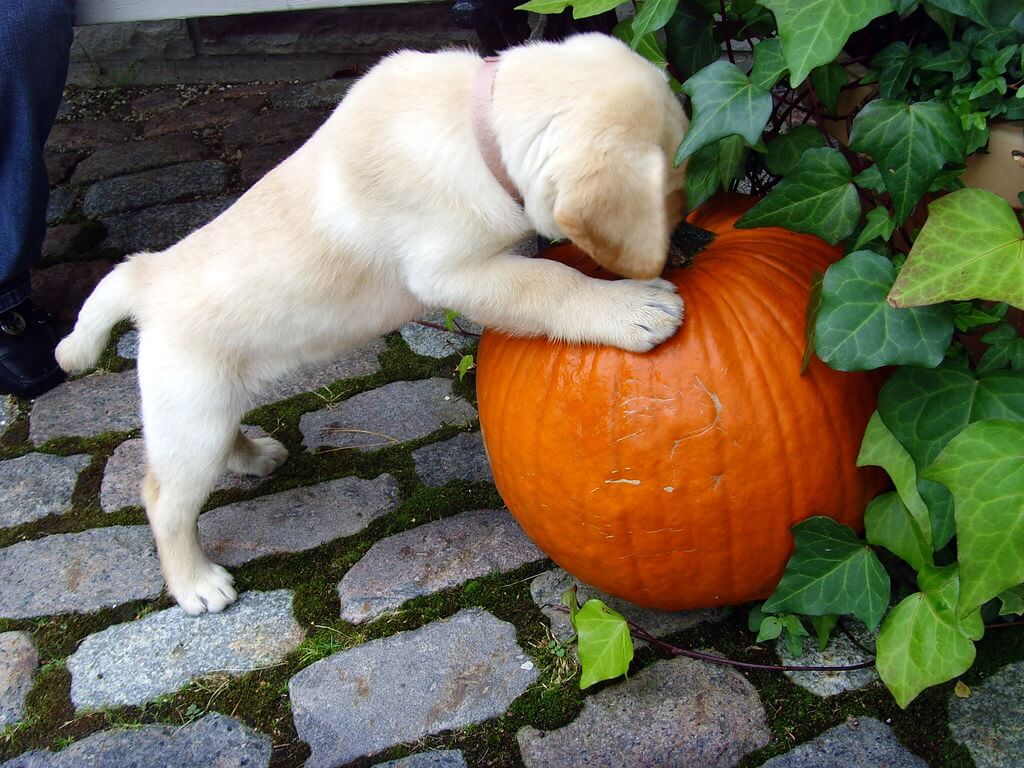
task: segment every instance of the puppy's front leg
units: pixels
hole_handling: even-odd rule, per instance
[[[513,334],[540,335],[576,343],[606,344],[637,352],[648,351],[671,336],[682,323],[683,303],[671,283],[663,279],[610,281],[591,278],[561,263],[541,258],[530,259],[513,254],[502,254],[483,261],[449,263],[420,276],[411,289],[426,303],[455,309],[484,324]]]

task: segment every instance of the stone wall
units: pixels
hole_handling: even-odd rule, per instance
[[[68,82],[85,87],[185,83],[233,83],[260,80],[312,80],[331,77],[339,73],[360,72],[387,53],[404,48],[431,50],[455,45],[476,47],[475,33],[457,28],[451,20],[449,3],[361,7],[177,20],[95,25],[76,28]]]

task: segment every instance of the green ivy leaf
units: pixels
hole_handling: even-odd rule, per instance
[[[1004,317],[1009,305],[1005,303],[1001,303],[990,309],[981,307],[972,302],[959,302],[954,305],[954,325],[958,330],[966,331],[979,326],[997,323]]]
[[[783,629],[782,621],[777,616],[764,616],[761,621],[756,639],[759,643],[776,639],[780,636]]]
[[[785,641],[789,653],[794,657],[800,657],[803,652],[803,638],[809,636],[809,634],[798,617],[791,614],[786,614],[781,617],[783,626],[786,632]]]
[[[913,66],[913,59],[909,48],[905,42],[894,42],[882,49],[872,60],[872,67],[878,70],[879,95],[883,99],[897,99],[905,92]]]
[[[886,192],[885,184],[877,165],[873,164],[865,169],[854,178],[854,182],[863,189],[869,189],[881,194]]]
[[[824,274],[815,270],[805,316],[805,344],[801,362],[800,371],[801,376],[805,373],[815,352],[814,343],[814,331],[821,305],[821,296]]]
[[[576,586],[574,585],[561,594],[561,604],[569,609],[570,624],[576,632],[576,619],[579,609]]]
[[[864,27],[875,18],[893,11],[892,0],[758,0],[761,5],[770,9],[775,15],[785,57],[791,76],[791,84],[799,87],[813,68],[833,61],[840,52],[851,34]]]
[[[813,616],[809,618],[813,627],[814,627],[818,642],[819,651],[824,651],[827,646],[830,637],[839,620],[839,616],[835,614],[827,614],[820,616]]]
[[[890,589],[889,578],[874,552],[848,528],[827,517],[811,517],[793,527],[796,547],[776,590],[764,605],[764,611],[790,611],[808,615],[841,614],[852,613],[870,628],[877,626],[888,604]]]
[[[766,168],[773,174],[777,176],[787,176],[797,164],[806,150],[826,146],[826,142],[820,131],[812,126],[802,125],[795,127],[787,133],[779,135],[767,144],[767,151],[765,159]]]
[[[958,41],[953,41],[946,50],[940,52],[922,65],[923,70],[949,72],[955,80],[963,80],[970,74],[972,67],[969,47]]]
[[[928,4],[954,14],[965,17],[988,26],[992,25],[989,18],[989,0],[928,0]]]
[[[455,319],[459,317],[460,313],[457,311],[446,309],[444,312],[444,318],[443,323],[446,330],[450,332],[455,332]]]
[[[1005,302],[1024,308],[1024,234],[1013,210],[1002,198],[987,190],[966,188],[942,197],[929,205],[929,215],[889,296],[890,301],[898,306],[916,306],[954,299],[985,299]]]
[[[676,11],[680,0],[645,0],[631,23],[634,40],[638,40],[649,33],[659,30],[665,26]]]
[[[878,412],[885,425],[910,455],[917,467],[924,468],[931,464],[950,440],[970,424],[987,419],[1008,419],[1024,423],[1024,374],[1011,371],[997,371],[979,376],[948,363],[934,369],[903,367],[896,371],[880,390],[878,401]]]
[[[781,41],[777,38],[767,38],[756,43],[753,47],[753,66],[749,78],[753,85],[765,91],[769,91],[776,85],[786,72],[786,64],[782,54]]]
[[[581,19],[591,17],[613,10],[619,5],[621,0],[576,0],[572,3],[573,11],[573,19]]]
[[[681,0],[677,9],[665,27],[667,56],[673,67],[676,76],[684,80],[718,59],[721,51],[713,36],[713,17],[693,0]]]
[[[917,468],[911,456],[887,426],[877,411],[869,421],[857,460],[857,466],[878,466],[885,470],[892,479],[901,500],[915,522],[920,536],[928,546],[932,546],[932,528],[929,517],[929,510],[920,494],[917,482]]]
[[[664,71],[667,66],[667,59],[656,34],[652,32],[645,35],[641,38],[628,41],[637,53]],[[673,82],[672,77],[669,80],[671,86]]]
[[[953,336],[952,309],[946,305],[912,309],[895,309],[887,303],[886,296],[896,275],[894,267],[888,259],[867,249],[852,253],[830,266],[825,274],[822,293],[822,302],[815,328],[815,348],[819,357],[837,371],[870,370],[889,365],[916,365],[935,367],[941,363]]]
[[[464,378],[467,372],[475,366],[474,356],[472,354],[462,355],[457,366],[457,371],[460,381]]]
[[[684,182],[684,188],[688,211],[692,211],[701,206],[721,188],[721,178],[719,160],[719,146],[721,142],[716,142],[703,147],[691,156],[687,162],[687,167]]]
[[[1001,606],[999,613],[1000,616],[1013,615],[1020,615],[1024,614],[1024,584],[1022,584],[1005,591],[999,595]]]
[[[1020,371],[1024,370],[1024,337],[1020,336],[1015,328],[1007,323],[1002,323],[995,329],[984,335],[981,340],[985,343],[990,345],[979,361],[975,371],[980,374],[999,369],[1009,365],[1013,370]]]
[[[676,154],[677,165],[702,147],[727,136],[741,135],[749,146],[757,142],[771,114],[773,101],[770,94],[751,85],[746,76],[732,63],[716,61],[689,78],[682,86],[682,90],[691,97],[693,105],[693,118],[688,131]]]
[[[834,61],[811,70],[810,77],[811,84],[820,102],[828,114],[837,115],[838,100],[841,87],[847,83],[848,77],[846,69]]]
[[[958,620],[955,613],[959,590],[956,565],[940,569],[925,568],[919,575],[920,591],[906,598],[890,611],[882,623],[876,643],[876,666],[882,680],[893,694],[900,707],[905,709],[924,688],[947,681],[966,671],[973,663],[976,653],[972,638],[979,635],[980,611],[965,621]]]
[[[750,611],[748,615],[748,629],[752,632],[758,632],[763,621],[766,615],[763,611],[761,605],[755,605]]]
[[[719,153],[718,164],[720,179],[723,188],[727,188],[732,181],[739,176],[749,149],[740,136],[727,136],[718,142]]]
[[[922,472],[923,477],[942,483],[950,489],[954,499],[961,588],[957,614],[964,616],[1005,590],[1024,582],[1024,422],[1008,420],[988,420],[972,423],[952,438],[933,463]]]
[[[816,235],[833,244],[850,234],[859,219],[861,209],[858,194],[852,182],[852,174],[847,160],[833,148],[813,148],[805,151],[792,171],[756,205],[745,213],[734,225],[738,228],[752,228],[766,226],[780,226],[794,231]]]
[[[858,249],[875,239],[880,238],[884,241],[888,241],[895,228],[895,224],[886,208],[877,207],[867,212],[865,225],[855,242],[854,249]],[[892,276],[895,278],[895,271]]]
[[[961,585],[959,568],[955,563],[941,568],[925,568],[917,573],[917,578],[919,589],[926,592],[943,594],[951,607],[955,608],[959,602]],[[959,629],[970,639],[976,641],[981,639],[984,634],[984,623],[979,609],[959,618]]]
[[[584,689],[603,680],[615,678],[625,674],[633,657],[633,648],[627,622],[623,616],[607,607],[602,601],[590,598],[576,614],[576,623],[578,638],[578,651],[582,668],[580,688]]]
[[[949,12],[925,2],[924,7],[925,12],[936,24],[944,33],[948,42],[952,42],[956,24],[955,16]]]
[[[936,482],[918,477],[917,489],[929,512],[932,534],[932,547],[934,551],[938,551],[945,547],[952,539],[955,534],[955,523],[953,497],[945,486]]]
[[[946,163],[962,161],[965,141],[959,120],[954,112],[942,101],[928,101],[911,104],[890,100],[879,99],[869,103],[855,118],[852,128],[850,146],[854,151],[867,153],[876,161],[886,188],[891,196],[897,224],[905,222],[921,197]]]
[[[529,2],[516,6],[514,10],[520,10],[532,12],[540,14],[556,14],[562,12],[571,5],[571,0],[529,0]]]
[[[921,529],[897,493],[887,493],[873,499],[868,505],[864,514],[866,540],[874,546],[881,546],[906,561],[916,570],[933,565],[932,549],[925,541],[921,533]]]

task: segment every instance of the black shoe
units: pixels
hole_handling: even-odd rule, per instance
[[[55,361],[54,352],[57,340],[47,314],[35,306],[29,299],[19,305],[0,314],[0,393],[29,398],[35,397],[63,382],[66,377]]]

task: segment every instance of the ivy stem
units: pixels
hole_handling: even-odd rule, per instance
[[[735,65],[736,61],[732,47],[731,34],[726,36],[725,44],[728,60]],[[720,9],[723,23],[727,22],[727,13],[725,0],[720,0]]]
[[[853,671],[872,667],[875,663],[874,659],[856,664],[847,665],[821,666],[775,665],[744,662],[678,647],[660,640],[654,637],[633,622],[627,619],[633,635],[665,653],[674,656],[683,656],[718,664],[727,665],[739,668],[774,671],[817,672]]]
[[[479,334],[467,331],[460,326],[457,321],[453,321],[456,330],[449,330],[446,326],[431,322],[417,319],[416,324],[427,327],[470,337],[479,337]]]
[[[689,265],[697,255],[713,241],[716,235],[683,219],[673,232],[670,238],[668,258],[666,264],[667,269],[679,268]]]
[[[683,656],[713,663],[741,668],[772,671],[823,672],[852,671],[874,667],[875,659],[851,665],[820,666],[774,665],[743,662],[723,657],[682,648],[663,641],[655,637],[631,620],[626,619],[632,635],[664,653],[673,656]],[[551,606],[568,615],[569,609],[561,605]]]

